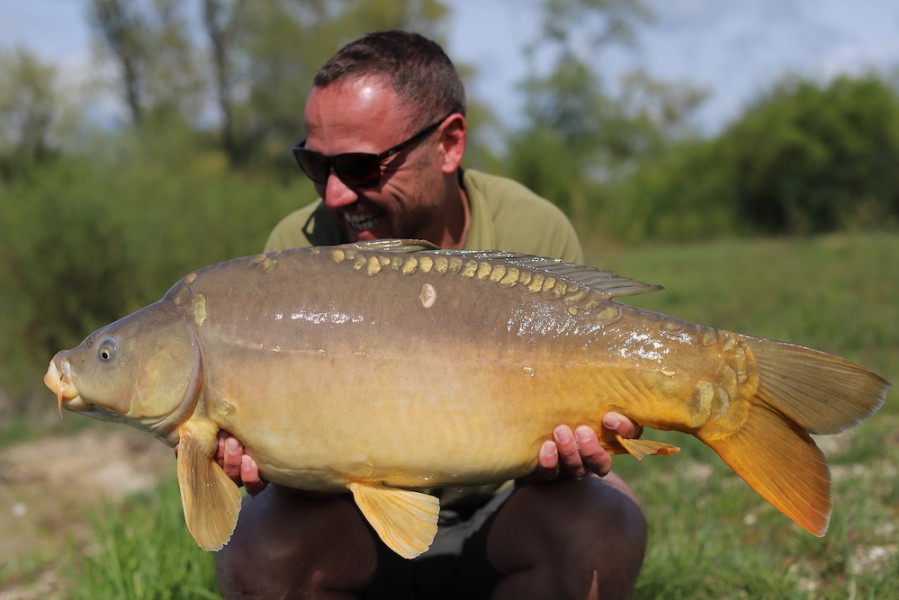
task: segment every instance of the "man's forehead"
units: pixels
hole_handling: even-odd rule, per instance
[[[338,142],[368,142],[375,147],[385,144],[392,145],[398,133],[405,133],[413,120],[408,111],[404,109],[396,92],[381,78],[365,77],[331,83],[326,86],[313,88],[306,105],[304,117],[307,138],[312,144]],[[358,148],[359,152],[372,150]]]

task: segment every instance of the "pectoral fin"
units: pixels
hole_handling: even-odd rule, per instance
[[[405,558],[414,558],[428,549],[437,533],[437,520],[439,509],[439,502],[437,498],[423,493],[354,482],[348,485],[360,510],[387,546]]]
[[[616,434],[616,439],[627,452],[639,460],[641,460],[647,456],[652,455],[666,456],[676,454],[681,450],[677,447],[667,443],[641,439],[628,439]]]
[[[215,426],[204,426],[194,423],[187,423],[180,428],[177,467],[177,472],[185,519],[188,528],[198,545],[205,550],[218,551],[228,542],[236,526],[241,500],[239,489],[225,474],[214,459],[217,442]]]

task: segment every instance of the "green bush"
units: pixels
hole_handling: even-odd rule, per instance
[[[298,175],[290,187],[266,177],[228,171],[224,157],[161,127],[155,131],[138,131],[99,140],[92,155],[69,156],[1,184],[0,220],[4,234],[0,246],[0,382],[14,397],[40,386],[40,378],[54,352],[75,345],[91,331],[158,299],[170,286],[191,270],[216,262],[261,251],[269,231],[282,216],[314,198],[314,191]]]
[[[730,165],[739,209],[760,233],[787,234],[821,233],[860,227],[871,229],[899,221],[899,101],[895,90],[880,77],[869,76],[858,78],[839,77],[825,86],[802,80],[786,80],[761,99],[723,134],[726,158]]]

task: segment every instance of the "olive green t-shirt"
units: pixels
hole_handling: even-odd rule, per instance
[[[578,264],[583,263],[583,254],[573,226],[560,209],[522,185],[509,179],[468,169],[461,172],[461,181],[471,203],[471,222],[464,249],[481,250],[498,250],[558,258]],[[313,245],[333,245],[347,242],[335,218],[320,200],[286,216],[272,231],[265,246],[266,252]]]

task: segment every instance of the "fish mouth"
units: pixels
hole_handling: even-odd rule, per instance
[[[78,391],[71,378],[71,370],[70,363],[64,359],[59,360],[59,367],[57,367],[57,356],[51,361],[43,380],[46,386],[56,394],[59,415],[62,419],[62,411],[63,407],[69,410],[77,411],[86,410],[90,406],[82,400]]]

